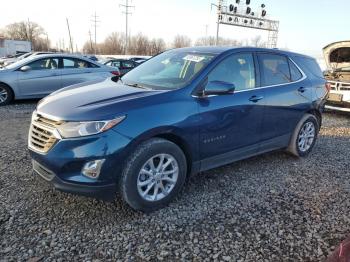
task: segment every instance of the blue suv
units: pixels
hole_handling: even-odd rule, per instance
[[[299,157],[306,157],[314,146],[322,121],[321,115],[328,91],[323,75],[316,61],[312,57],[274,49],[215,47],[197,47],[169,50],[149,60],[120,78],[113,78],[71,86],[55,92],[40,101],[32,117],[28,143],[33,163],[34,172],[60,190],[105,199],[114,199],[118,191],[124,201],[134,209],[148,212],[165,206],[179,193],[189,175],[270,151],[283,149]]]

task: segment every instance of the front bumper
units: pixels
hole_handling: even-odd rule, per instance
[[[105,200],[112,201],[116,192],[116,185],[115,183],[104,185],[99,186],[82,184],[72,183],[65,181],[61,179],[55,174],[41,165],[33,159],[33,173],[39,176],[48,182],[52,185],[57,189],[64,192],[76,194],[84,196],[96,198]]]
[[[130,139],[123,136],[112,129],[107,132],[92,136],[70,139],[66,139],[60,140],[45,154],[40,153],[30,149],[30,154],[33,160],[33,169],[35,173],[50,183],[57,189],[65,192],[97,198],[106,200],[110,200],[114,199],[119,175],[122,171],[122,167],[126,156],[126,147],[129,143]],[[97,159],[105,159],[99,177],[95,179],[87,177],[82,174],[82,169],[85,163]]]

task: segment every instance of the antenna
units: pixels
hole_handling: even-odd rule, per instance
[[[95,13],[92,17],[91,23],[92,22],[93,22],[95,37],[95,47],[94,52],[95,50],[95,56],[97,52],[97,28],[99,22],[101,22],[97,19],[100,18],[96,15],[96,11]]]
[[[120,4],[119,6],[125,9],[121,12],[124,14],[125,14],[126,20],[126,26],[125,37],[126,35],[125,40],[125,54],[127,54],[128,46],[128,16],[132,14],[133,13],[128,10],[131,8],[135,8],[135,6],[129,5],[129,0],[125,0],[125,4]]]

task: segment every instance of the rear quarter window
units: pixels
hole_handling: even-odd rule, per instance
[[[318,64],[315,59],[306,57],[298,56],[294,56],[296,57],[292,57],[292,58],[298,65],[309,77],[313,78],[317,78],[317,79],[321,78],[323,79],[324,78],[323,73],[319,65]]]

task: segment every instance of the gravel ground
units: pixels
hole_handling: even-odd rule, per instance
[[[350,117],[345,115],[324,114],[324,125],[314,151],[308,158],[300,160],[281,152],[275,152],[235,163],[194,176],[185,187],[181,195],[168,207],[148,215],[132,211],[118,200],[112,203],[66,194],[54,190],[40,178],[32,176],[30,160],[26,147],[26,139],[31,113],[36,101],[16,104],[0,108],[0,244],[0,260],[7,261],[53,261],[79,260],[90,261],[123,260],[133,261],[156,260],[185,260],[200,261],[204,260],[239,261],[323,261],[349,233],[350,187]]]

